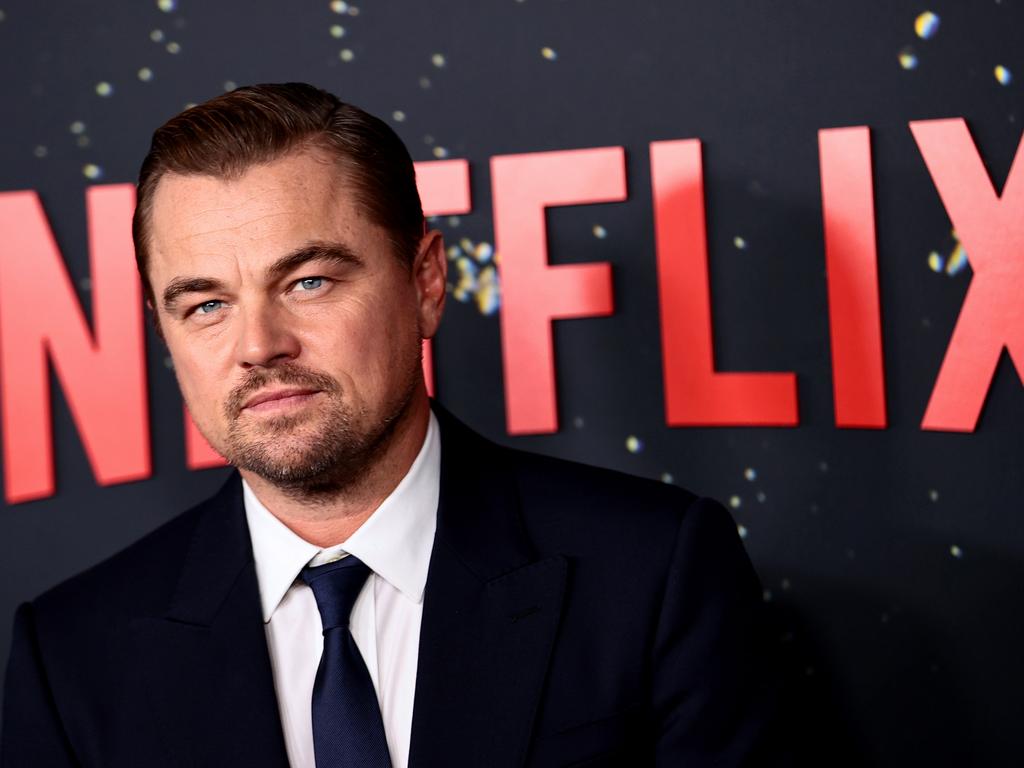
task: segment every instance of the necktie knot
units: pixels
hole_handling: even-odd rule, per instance
[[[370,572],[370,568],[351,554],[341,559],[321,566],[306,566],[299,575],[312,590],[320,613],[324,632],[340,627],[347,627],[352,608]]]

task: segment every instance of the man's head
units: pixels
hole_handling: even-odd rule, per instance
[[[416,185],[413,163],[403,142],[386,123],[325,91],[303,83],[260,85],[240,88],[182,112],[157,129],[140,170],[133,233],[137,262],[147,300],[156,308],[148,270],[153,194],[166,174],[205,175],[225,179],[237,178],[246,170],[302,148],[320,147],[347,173],[355,199],[369,218],[387,231],[397,256],[411,261],[424,231],[422,208]]]
[[[444,304],[444,250],[438,233],[425,233],[411,160],[397,136],[381,121],[310,86],[292,84],[243,88],[186,111],[158,130],[141,172],[134,232],[139,266],[158,325],[170,351],[182,392],[200,431],[231,462],[279,486],[305,495],[343,488],[379,456],[412,404],[426,402],[420,364],[421,340],[433,336]]]

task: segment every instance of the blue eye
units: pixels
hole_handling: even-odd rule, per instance
[[[311,277],[299,280],[295,285],[302,290],[314,290],[322,286],[323,282],[323,277]]]
[[[212,300],[200,304],[196,309],[197,312],[203,314],[208,314],[218,309],[222,306],[223,302],[219,300]]]

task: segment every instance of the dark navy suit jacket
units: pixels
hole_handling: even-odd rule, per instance
[[[440,411],[442,450],[441,489],[438,522],[425,593],[411,741],[410,766],[737,766],[778,764],[773,725],[775,691],[762,637],[762,592],[729,515],[722,507],[672,486],[498,447]],[[114,557],[18,608],[7,675],[0,763],[5,768],[238,766],[268,768],[287,765],[238,475],[233,476],[216,496],[186,512]]]

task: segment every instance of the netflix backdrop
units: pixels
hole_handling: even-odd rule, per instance
[[[434,394],[452,412],[496,441],[678,484],[726,503],[764,583],[801,765],[1012,765],[1022,754],[1024,405],[1024,163],[1013,164],[1024,122],[1024,8],[1019,0],[785,1],[457,0],[40,2],[0,0],[0,385],[5,505],[0,513],[0,654],[5,660],[15,605],[120,549],[213,491],[227,476],[187,427],[167,352],[144,318],[128,240],[133,182],[153,129],[186,106],[247,83],[300,80],[319,85],[391,122],[418,161],[425,203],[449,245],[450,291],[446,320],[432,348]]]

